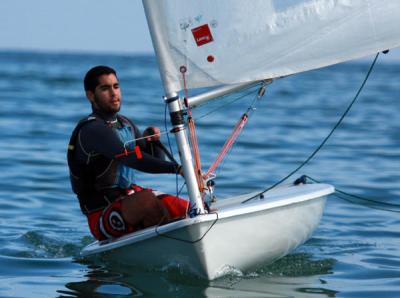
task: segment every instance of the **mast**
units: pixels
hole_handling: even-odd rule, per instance
[[[151,1],[142,0],[153,44],[156,54],[160,70],[160,72],[165,92],[165,100],[170,113],[170,117],[176,139],[185,180],[191,204],[191,208],[190,213],[195,215],[204,213],[204,209],[202,200],[197,181],[191,152],[184,123],[182,99],[178,96],[177,91],[173,89],[173,85],[168,79],[168,65],[172,59],[165,48],[168,43],[162,43],[162,35],[160,25],[154,13],[155,8]]]

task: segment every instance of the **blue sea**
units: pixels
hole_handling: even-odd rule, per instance
[[[65,54],[9,51],[0,54],[0,297],[227,297],[400,297],[400,289],[400,177],[400,64],[380,57],[360,96],[342,123],[314,158],[285,182],[290,182],[304,174],[323,182],[333,184],[337,189],[378,203],[348,197],[344,200],[335,195],[329,196],[321,223],[310,240],[286,257],[252,272],[233,272],[228,276],[209,282],[172,267],[151,270],[110,266],[101,260],[93,261],[80,257],[81,248],[93,241],[76,199],[70,188],[66,158],[66,150],[71,131],[79,119],[90,113],[90,106],[83,93],[82,78],[90,67],[100,64],[110,65],[118,71],[123,95],[122,114],[130,117],[142,129],[154,124],[165,131],[165,108],[162,97],[163,91],[155,58],[151,55]],[[354,97],[370,66],[372,58],[304,73],[278,80],[268,86],[266,94],[257,105],[241,135],[217,172],[216,194],[219,199],[269,187],[302,164],[331,131]],[[211,163],[241,115],[254,100],[254,92],[247,95],[235,94],[194,110],[204,170]],[[139,184],[175,194],[177,188],[175,175],[137,174]],[[162,139],[165,144],[169,141],[164,133]],[[184,183],[179,179],[178,188]]]

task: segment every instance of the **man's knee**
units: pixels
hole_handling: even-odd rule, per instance
[[[166,216],[164,208],[155,195],[151,192],[138,192],[126,198],[122,202],[122,214],[125,220],[132,224],[143,224],[147,227],[151,223],[154,225],[160,222],[164,216]]]

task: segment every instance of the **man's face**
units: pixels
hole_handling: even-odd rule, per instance
[[[119,112],[121,105],[121,93],[118,80],[114,74],[104,74],[106,75],[101,75],[98,79],[99,84],[97,86],[94,92],[90,91],[87,91],[86,94],[89,100],[93,105],[97,109],[103,112],[108,113],[115,113]]]

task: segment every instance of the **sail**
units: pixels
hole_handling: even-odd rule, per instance
[[[164,84],[168,90],[180,91],[185,87],[181,70],[184,65],[186,70],[185,79],[187,88],[192,88],[241,83],[284,76],[357,58],[400,46],[400,1],[386,0],[200,0],[143,0],[146,13]]]

